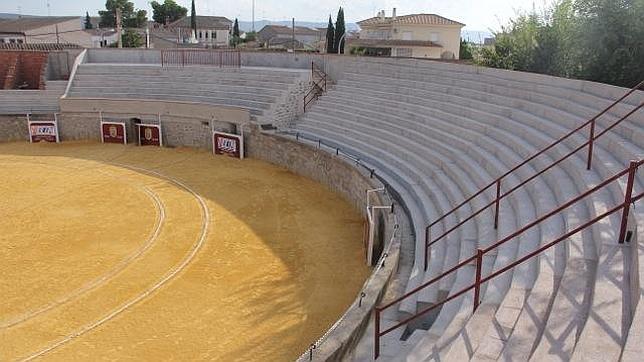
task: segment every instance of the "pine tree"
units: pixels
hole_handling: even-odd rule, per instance
[[[334,52],[339,53],[344,53],[344,47],[345,41],[343,38],[345,34],[346,27],[344,17],[344,12],[342,7],[340,7],[337,18],[335,26]]]
[[[334,50],[335,46],[335,28],[333,24],[331,15],[329,15],[329,19],[326,36],[327,53],[336,53],[336,50]]]
[[[93,29],[93,26],[91,22],[91,18],[88,12],[86,12],[86,15],[84,23],[84,28],[87,29]]]
[[[195,2],[196,1],[192,0],[191,11],[191,28],[194,32],[194,33],[196,37],[197,29],[196,13],[195,6]]]

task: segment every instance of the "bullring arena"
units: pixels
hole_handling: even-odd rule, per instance
[[[641,248],[644,146],[644,94],[639,88],[625,89],[596,83],[434,61],[325,55],[196,50],[76,49],[50,52],[1,52],[2,59],[37,64],[31,90],[0,90],[0,296],[0,361],[125,359],[300,361],[622,360],[636,362],[644,351]]]

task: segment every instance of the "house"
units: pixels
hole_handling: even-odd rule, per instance
[[[358,38],[347,38],[347,47],[353,51],[367,55],[443,59],[459,59],[461,29],[465,24],[434,14],[416,14],[397,16],[395,7],[391,16],[387,17],[384,10],[377,16],[358,22],[361,29]]]
[[[196,39],[199,45],[214,47],[228,46],[230,38],[233,22],[225,17],[211,16],[196,16],[196,23],[197,27],[196,34]],[[164,32],[175,34],[178,43],[190,43],[192,31],[191,24],[191,19],[188,15],[170,24]]]
[[[72,44],[87,48],[98,47],[104,47],[117,42],[117,35],[115,31],[111,29],[94,29],[88,30],[84,29],[83,20],[79,17],[23,17],[21,18],[0,20],[0,44],[5,43],[12,44]]]
[[[82,22],[80,17],[21,17],[13,19],[0,19],[0,43],[78,43],[78,37],[85,38],[82,34]]]
[[[91,45],[87,47],[98,48],[102,48],[107,47],[118,42],[118,34],[116,30],[112,29],[95,28],[93,29],[87,29],[83,31],[90,36]]]
[[[266,48],[282,48],[286,43],[293,47],[293,38],[294,36],[296,46],[300,46],[300,49],[317,49],[320,38],[320,31],[317,29],[296,26],[295,28],[279,25],[265,25],[258,33],[258,39],[261,43],[265,44]]]

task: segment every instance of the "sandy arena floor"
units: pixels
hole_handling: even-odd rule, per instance
[[[0,361],[34,359],[67,361],[104,359],[157,360],[285,361],[295,359],[341,315],[357,294],[370,270],[364,265],[361,218],[346,202],[323,186],[266,163],[248,159],[241,161],[192,149],[167,149],[86,143],[41,144],[13,143],[0,144]]]

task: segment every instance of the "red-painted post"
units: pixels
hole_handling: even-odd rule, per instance
[[[595,123],[596,123],[595,119],[593,119],[590,124],[590,131],[588,145],[587,167],[587,170],[590,170],[592,161],[593,151],[595,128]]]
[[[635,175],[638,167],[638,161],[631,161],[629,165],[629,170],[627,183],[625,193],[624,203],[621,224],[618,241],[620,244],[624,243],[628,221],[628,217],[630,209],[630,205],[632,201],[632,193]]]
[[[499,219],[500,198],[501,188],[501,179],[499,178],[496,183],[496,191],[495,208],[494,225],[494,229],[498,229]]]
[[[476,311],[480,302],[481,277],[482,263],[482,259],[484,253],[482,249],[477,249],[476,264],[476,268],[475,285],[474,294],[473,313]]]
[[[374,333],[374,360],[378,358],[380,353],[380,347],[379,343],[380,333],[380,310],[377,306],[374,309]]]

